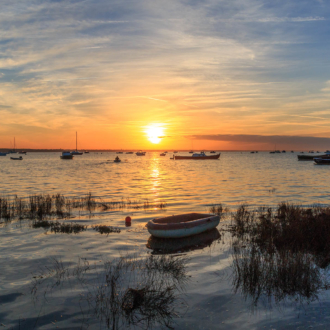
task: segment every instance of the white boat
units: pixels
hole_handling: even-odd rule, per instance
[[[214,228],[218,225],[220,221],[220,217],[216,215],[211,214],[189,213],[187,214],[177,215],[161,218],[150,220],[147,224],[147,228],[150,234],[156,237],[163,238],[178,238],[192,236]]]
[[[60,157],[62,159],[73,159],[74,156],[73,156],[71,152],[67,151],[64,151]]]

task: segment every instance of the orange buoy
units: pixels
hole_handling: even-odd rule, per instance
[[[127,224],[131,224],[131,217],[127,216],[125,219],[125,223]]]

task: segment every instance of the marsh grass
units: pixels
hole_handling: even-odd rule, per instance
[[[269,303],[273,300],[277,303],[289,297],[297,301],[307,300],[308,302],[317,299],[319,291],[329,289],[329,283],[325,271],[321,268],[327,268],[330,263],[330,246],[328,238],[330,234],[330,207],[317,207],[307,208],[282,202],[276,209],[266,208],[260,208],[256,210],[250,210],[244,205],[240,206],[232,216],[232,224],[230,230],[235,238],[233,245],[233,285],[235,291],[241,291],[246,298],[250,296],[255,306],[261,297],[267,297]]]
[[[126,199],[122,199],[118,201],[105,201],[96,198],[90,193],[88,193],[81,197],[66,197],[60,194],[50,195],[49,194],[31,195],[26,198],[20,198],[16,196],[12,197],[0,197],[0,219],[7,223],[13,220],[32,220],[36,219],[40,220],[63,219],[68,219],[74,216],[74,210],[80,210],[85,211],[90,215],[94,212],[99,211],[103,212],[110,211],[115,211],[127,209],[133,209],[138,210],[142,209],[146,211],[152,209],[166,209],[166,202],[161,202],[151,203],[147,200],[142,201]]]
[[[180,297],[188,280],[186,269],[187,258],[183,256],[153,256],[141,257],[128,255],[109,261],[104,261],[102,265],[92,265],[85,259],[80,258],[75,266],[70,263],[64,263],[60,260],[52,258],[49,266],[45,266],[43,271],[39,270],[33,278],[31,291],[34,301],[43,304],[52,292],[52,299],[58,299],[59,295],[54,292],[55,289],[60,289],[65,292],[71,289],[73,294],[77,295],[77,304],[81,309],[82,322],[89,324],[89,318],[96,318],[100,323],[100,328],[115,329],[126,329],[133,326],[143,329],[151,329],[157,326],[161,328],[172,328],[176,317],[185,311],[186,307],[184,300]],[[39,298],[44,299],[39,302]]]

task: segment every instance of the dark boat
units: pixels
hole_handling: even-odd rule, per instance
[[[316,155],[318,156],[312,155],[297,155],[297,157],[299,161],[312,161],[316,158],[323,159],[328,159],[326,158],[330,159],[330,154],[325,154],[321,155]]]
[[[217,152],[213,151],[210,151],[210,153],[214,153],[213,154]]]
[[[177,160],[204,160],[219,159],[220,155],[220,153],[215,155],[207,155],[203,152],[199,153],[196,153],[191,156],[184,156],[174,155],[174,159]]]
[[[67,151],[64,151],[60,157],[62,159],[73,159],[74,156],[73,156],[71,152]]]
[[[330,165],[330,158],[314,158],[314,161],[316,165]]]
[[[23,160],[22,156],[18,157],[10,157],[11,160]]]

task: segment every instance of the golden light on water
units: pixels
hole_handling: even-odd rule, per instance
[[[147,126],[146,127],[144,131],[146,133],[148,140],[152,143],[156,144],[160,143],[164,135],[164,131],[165,129],[162,124],[151,124]]]

